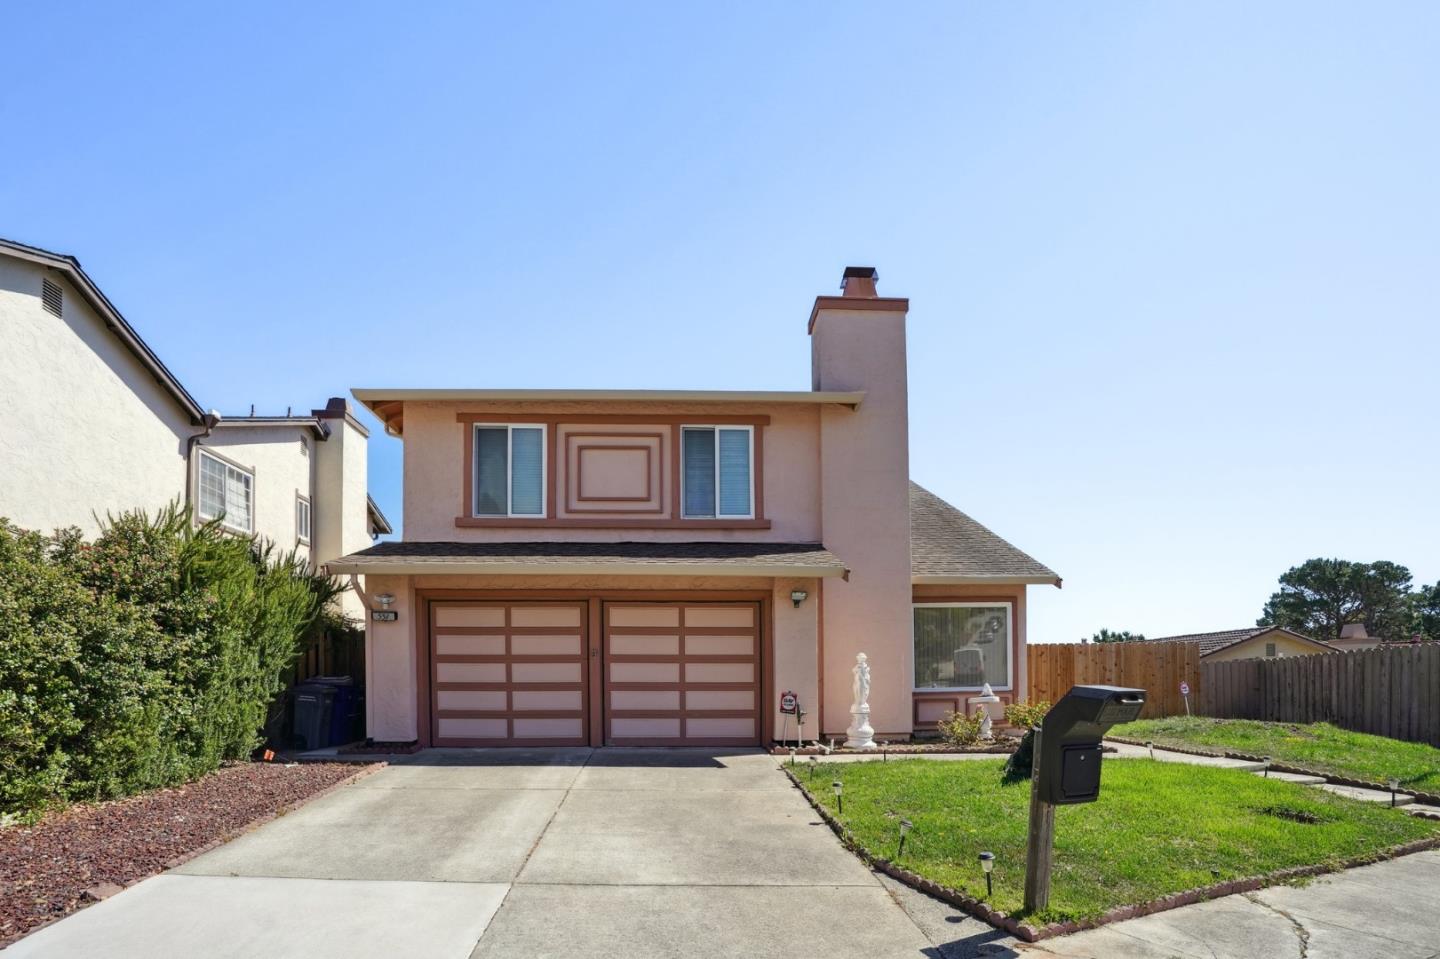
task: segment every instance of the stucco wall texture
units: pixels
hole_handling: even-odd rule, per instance
[[[0,325],[6,344],[0,351],[0,383],[4,384],[6,403],[0,414],[0,514],[21,527],[45,531],[73,525],[94,536],[106,514],[137,508],[156,510],[182,494],[186,477],[185,440],[199,429],[190,425],[189,417],[132,354],[103,324],[65,278],[40,266],[0,257]],[[42,281],[46,277],[61,286],[64,297],[63,317],[56,317],[41,307]]]

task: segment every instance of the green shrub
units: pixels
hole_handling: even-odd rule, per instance
[[[1026,730],[1038,725],[1053,705],[1047,701],[1039,701],[1031,703],[1013,703],[1006,706],[1004,710],[1005,722],[1011,726]]]
[[[951,744],[962,746],[974,745],[980,741],[981,728],[985,715],[983,707],[977,707],[975,714],[968,717],[960,712],[950,712],[937,724],[941,737]]]
[[[93,544],[72,529],[48,538],[0,525],[0,813],[31,810],[51,802],[107,798],[193,779],[227,760],[247,757],[257,744],[266,713],[294,661],[314,631],[330,625],[330,602],[341,590],[333,580],[316,575],[296,553],[278,554],[269,546],[225,533],[214,523],[194,528],[186,513],[173,506],[152,517],[136,512],[110,518]]]

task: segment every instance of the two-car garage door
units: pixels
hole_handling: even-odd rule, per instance
[[[516,745],[754,745],[760,741],[760,631],[758,603],[750,602],[494,602],[446,601],[431,603],[431,724],[433,743],[443,746]]]

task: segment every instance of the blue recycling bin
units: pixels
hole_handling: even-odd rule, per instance
[[[333,689],[326,731],[326,747],[348,744],[357,738],[356,729],[359,722],[362,697],[361,688],[355,684],[353,678],[348,676],[324,676],[311,678],[308,683]]]

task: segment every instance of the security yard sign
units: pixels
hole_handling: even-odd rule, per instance
[[[779,710],[782,714],[795,715],[798,708],[798,699],[795,691],[786,691],[781,694]]]

